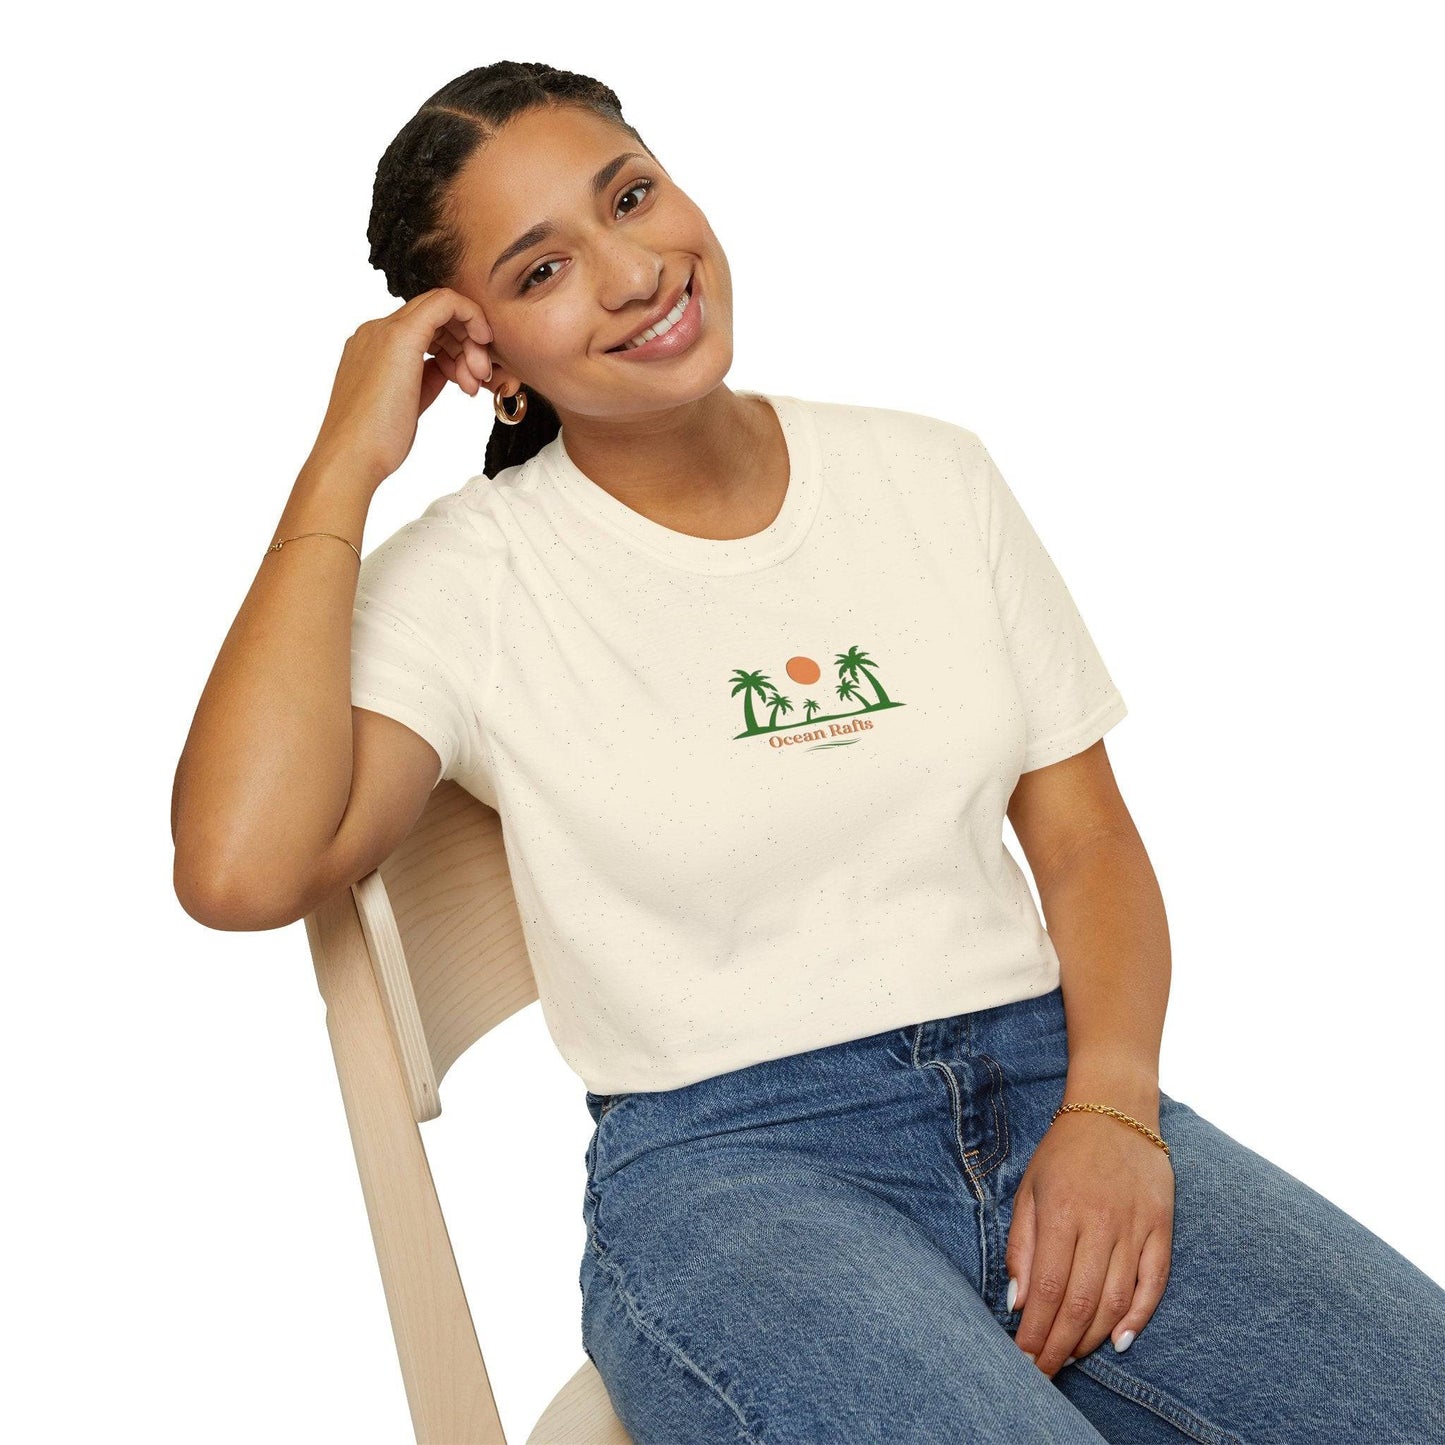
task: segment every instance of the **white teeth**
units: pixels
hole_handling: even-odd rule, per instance
[[[686,288],[677,305],[654,327],[648,329],[626,343],[622,349],[634,349],[656,336],[664,334],[676,323],[690,303],[690,292]]]

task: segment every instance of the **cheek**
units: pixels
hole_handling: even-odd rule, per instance
[[[690,224],[710,241],[715,246],[721,248],[715,233],[702,209],[689,200],[688,209],[690,216]]]
[[[573,357],[586,337],[574,308],[556,304],[532,308],[525,316],[511,318],[498,333],[498,349],[520,371],[546,369]]]
[[[730,286],[730,269],[725,250],[720,241],[704,217],[699,213],[699,232],[705,239],[700,249],[706,254],[710,251],[710,259],[716,273],[720,273],[720,278],[725,288]]]

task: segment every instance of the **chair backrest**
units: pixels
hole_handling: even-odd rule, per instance
[[[352,887],[359,920],[382,986],[387,1016],[398,1045],[415,1116],[420,1123],[440,1113],[439,1085],[450,1067],[479,1038],[538,997],[513,891],[499,815],[450,780],[434,789],[414,829],[379,867]]]
[[[375,871],[328,900],[304,919],[325,1014],[418,1445],[506,1445],[504,1435],[417,1125],[440,1114],[440,1083],[453,1063],[481,1036],[538,997],[515,901],[499,815],[449,780],[435,788],[412,832]],[[555,1398],[529,1440],[627,1441],[589,1360]]]

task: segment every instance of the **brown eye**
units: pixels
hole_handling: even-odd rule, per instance
[[[558,262],[549,261],[540,264],[525,278],[520,289],[524,291],[533,287],[536,283],[539,273],[545,272],[545,268],[552,265],[561,264]],[[554,273],[547,273],[540,276],[541,281],[547,281]]]
[[[652,189],[654,182],[649,179],[644,179],[639,181],[630,187],[627,191],[623,193],[623,198],[640,190],[644,193],[644,197]],[[639,207],[635,205],[630,209],[634,211]],[[639,201],[638,206],[642,203]]]

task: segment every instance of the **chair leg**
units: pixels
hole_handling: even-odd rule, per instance
[[[415,1433],[418,1445],[507,1445],[418,1126],[412,1112],[403,1075],[351,891],[347,887],[304,920],[319,987],[327,1006],[326,1021]]]

